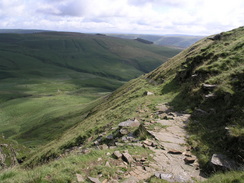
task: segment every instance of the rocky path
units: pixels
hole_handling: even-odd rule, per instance
[[[145,146],[151,149],[154,153],[151,157],[156,161],[150,162],[149,167],[143,168],[139,166],[134,168],[130,173],[130,176],[136,177],[139,180],[144,180],[154,175],[160,179],[166,180],[170,182],[194,182],[194,180],[203,180],[204,178],[200,175],[200,171],[198,165],[197,158],[191,154],[190,150],[186,143],[185,139],[187,134],[184,128],[185,124],[190,116],[189,114],[183,114],[175,112],[170,111],[168,107],[162,104],[157,107],[158,109],[157,114],[159,119],[145,125],[148,132],[153,136],[155,140],[147,140],[143,142]],[[151,129],[151,125],[157,126],[154,128],[156,129]],[[159,124],[162,128],[156,128]]]

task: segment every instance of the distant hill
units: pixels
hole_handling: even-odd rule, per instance
[[[152,35],[134,34],[108,34],[108,35],[116,37],[118,37],[126,39],[136,39],[140,38],[145,40],[150,41],[157,45],[167,46],[183,48],[186,48],[203,38],[203,36],[199,36],[183,35],[161,35],[163,36],[157,35]]]
[[[54,32],[52,31],[46,30],[42,30],[28,29],[0,29],[0,33],[9,33],[24,34],[38,33],[43,32]]]
[[[153,45],[148,45],[132,40],[126,40],[105,36],[76,33],[60,32],[40,32],[32,30],[36,33],[32,33],[28,31],[16,31],[19,34],[14,33],[8,33],[0,34],[0,129],[0,133],[6,137],[15,139],[19,142],[29,146],[43,144],[61,135],[63,131],[69,128],[84,118],[87,114],[90,108],[88,103],[116,89],[127,81],[149,72],[164,62],[169,58],[177,54],[181,50]],[[24,32],[29,34],[20,34]]]

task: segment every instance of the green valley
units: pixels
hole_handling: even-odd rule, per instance
[[[87,104],[96,99],[109,93],[117,88],[127,81],[152,70],[180,51],[178,49],[174,49],[152,45],[148,45],[131,40],[126,40],[104,36],[75,33],[59,32],[37,32],[26,34],[22,34],[23,30],[20,34],[15,33],[4,33],[0,34],[0,133],[7,138],[12,138],[23,144],[30,146],[34,146],[46,143],[60,136],[62,132],[71,127],[82,120],[82,116],[86,115],[90,105],[96,104]]]

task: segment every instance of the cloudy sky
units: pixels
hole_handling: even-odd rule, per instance
[[[203,35],[208,35],[217,33],[239,27],[244,25],[244,0],[0,0],[0,29],[39,29],[65,31],[100,33],[131,33],[154,34],[180,34]]]

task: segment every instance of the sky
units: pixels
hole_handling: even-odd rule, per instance
[[[210,35],[240,27],[244,25],[244,0],[0,0],[0,29],[35,29],[78,32],[89,33],[123,33],[146,34],[156,34],[160,35],[167,34],[206,35]]]

